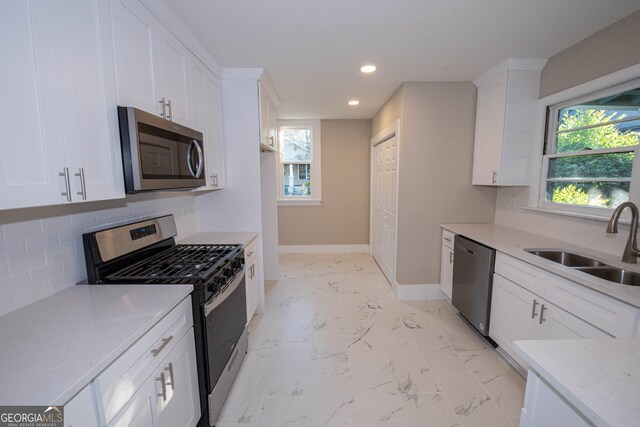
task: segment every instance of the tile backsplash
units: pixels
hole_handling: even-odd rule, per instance
[[[0,316],[74,285],[87,278],[81,237],[83,233],[165,214],[174,214],[180,236],[186,236],[197,232],[196,197],[191,193],[146,193],[127,197],[126,199],[5,211],[0,211]]]

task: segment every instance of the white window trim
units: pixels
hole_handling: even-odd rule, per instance
[[[638,86],[639,82],[634,80],[640,78],[640,63],[621,70],[538,100],[537,107],[535,134],[532,157],[533,164],[530,197],[528,210],[574,217],[605,221],[609,221],[613,208],[604,208],[564,205],[548,202],[542,203],[546,191],[547,163],[544,157],[544,148],[546,133],[547,108],[555,106],[560,107],[562,103],[580,101],[581,98],[589,98],[603,91],[608,92],[610,88],[613,92],[624,91],[626,87]],[[635,152],[632,176],[632,187],[633,191],[629,196],[629,200],[635,203],[640,202],[640,181],[640,163],[637,151]],[[549,133],[553,127],[549,125]]]
[[[277,125],[278,138],[277,157],[277,166],[278,205],[287,206],[307,206],[320,205],[322,200],[322,178],[321,155],[321,120],[278,120]],[[281,156],[281,145],[280,132],[281,128],[307,128],[311,127],[312,133],[311,173],[313,177],[311,181],[311,196],[284,196],[283,191],[284,186],[283,175],[281,169],[282,165]]]

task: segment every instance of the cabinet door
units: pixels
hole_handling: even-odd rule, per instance
[[[190,55],[188,49],[164,27],[159,27],[157,41],[160,69],[160,93],[167,103],[166,111],[167,117],[171,120],[186,126],[193,126],[193,120],[190,103],[191,77],[189,61],[190,61]]]
[[[258,282],[257,275],[257,257],[254,255],[245,260],[246,270],[245,282],[246,286],[247,314],[247,326],[257,309],[259,302]]]
[[[153,375],[147,379],[147,380],[129,401],[123,410],[113,420],[108,427],[155,427],[154,418],[154,414],[156,411],[156,403],[157,399],[155,383],[158,382]]]
[[[544,325],[543,339],[603,338],[610,338],[610,335],[581,319],[560,308],[545,302],[544,303],[544,311],[541,306],[541,313],[542,325]]]
[[[60,203],[66,202],[66,198],[60,194],[65,191],[65,179],[59,175],[65,166],[64,136],[59,105],[60,93],[57,80],[57,63],[55,55],[55,46],[60,36],[56,31],[53,17],[56,1],[6,1],[0,3],[0,25],[7,36],[0,38],[0,47],[6,62],[0,71],[0,85],[3,101],[0,105],[0,120],[3,136],[0,143],[3,151],[0,161],[0,209]]]
[[[495,341],[511,356],[520,362],[520,360],[511,347],[514,340],[538,339],[544,335],[543,328],[538,326],[538,318],[542,301],[539,297],[497,274],[494,274],[491,308],[490,337]]]
[[[191,103],[193,110],[193,125],[195,129],[203,132],[204,138],[206,186],[218,189],[224,187],[225,183],[222,130],[221,101],[219,81],[213,73],[200,61],[191,55]]]
[[[136,107],[153,114],[158,114],[162,113],[162,107],[159,103],[161,96],[160,79],[156,72],[160,67],[158,54],[155,46],[158,29],[160,24],[150,12],[136,0],[112,0],[112,9],[116,55],[118,94],[119,105]]]
[[[61,65],[58,70],[61,98],[60,102],[65,130],[65,148],[70,177],[73,201],[114,199],[124,196],[121,153],[117,119],[117,107],[112,35],[109,9],[107,0],[68,0],[59,3],[54,12],[57,26],[67,33],[67,43],[60,43],[55,47]]]
[[[195,342],[192,328],[183,338],[162,363],[160,368],[153,377],[161,379],[155,381],[157,399],[156,406],[156,427],[173,427],[177,426],[194,427],[200,418],[200,404],[198,390],[198,382],[195,351]],[[164,380],[164,393],[160,380]]]
[[[272,148],[276,149],[278,137],[277,132],[277,116],[276,107],[274,103],[269,99],[268,106],[268,130],[269,134],[268,139],[268,143]]]
[[[269,134],[269,105],[270,101],[268,95],[260,83],[259,84],[260,111],[260,143],[265,146],[270,147]]]
[[[97,427],[98,425],[96,416],[97,414],[91,391],[91,386],[89,385],[64,405],[64,423],[65,427]]]
[[[507,87],[507,75],[506,71],[478,90],[474,152],[473,177],[471,182],[475,185],[495,185],[500,183],[500,171],[504,130]]]
[[[451,300],[452,288],[452,283],[454,255],[454,251],[450,248],[442,244],[441,272],[441,281],[440,288],[443,293]]]

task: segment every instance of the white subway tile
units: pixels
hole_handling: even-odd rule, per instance
[[[61,244],[66,243],[72,243],[77,241],[81,241],[84,230],[83,226],[74,227],[69,229],[59,231],[58,234],[59,240]]]
[[[12,294],[10,293],[4,293],[1,289],[0,292],[0,316],[15,311],[15,306],[13,300]]]
[[[12,256],[26,253],[24,239],[9,239],[0,241],[0,257],[7,258]]]
[[[52,217],[41,219],[41,224],[43,232],[56,231],[66,229],[71,227],[71,217],[67,215],[62,216]]]
[[[0,259],[0,277],[6,277],[10,275],[9,269],[6,260],[2,259]]]
[[[74,254],[73,244],[67,243],[68,244],[63,244],[53,247],[45,249],[45,253],[46,261],[49,263],[56,261],[75,257]]]
[[[105,209],[94,212],[96,213],[96,221],[99,222],[105,222],[116,218],[116,209],[112,208],[108,208],[110,209]]]
[[[40,251],[31,252],[26,254],[20,255],[15,256],[8,258],[9,267],[12,274],[16,274],[21,273],[45,264],[45,260],[44,251],[40,250]]]
[[[15,275],[0,279],[0,292],[4,293],[7,292],[11,293],[16,290],[31,285],[31,281],[29,273],[25,272],[17,275]]]
[[[64,275],[54,278],[49,281],[49,287],[52,294],[63,290],[75,285],[76,281],[76,274],[72,272],[73,273],[65,273]]]
[[[85,233],[88,233],[97,231],[102,230],[109,227],[107,227],[108,222],[106,221],[102,221],[97,223],[85,226]]]
[[[41,226],[39,220],[31,220],[29,221],[25,221],[13,223],[5,224],[3,226],[5,239],[9,239],[22,238],[29,235],[40,234],[41,232]]]
[[[82,226],[95,223],[96,221],[96,216],[95,212],[85,212],[71,215],[71,221],[73,226]]]
[[[133,216],[134,214],[133,209],[130,204],[116,209],[116,218],[121,219],[122,219]]]
[[[37,284],[43,282],[45,282],[51,279],[59,276],[63,274],[62,262],[59,261],[54,263],[41,266],[30,270],[31,280],[33,284]]]
[[[73,272],[74,273],[78,270],[85,268],[85,261],[83,257],[75,256],[74,257],[65,259],[62,261],[63,265],[63,269],[64,273],[69,273]]]
[[[13,297],[14,303],[17,309],[21,308],[32,303],[51,295],[51,291],[50,290],[47,282],[36,284],[18,290],[14,292]]]
[[[42,234],[34,235],[25,237],[26,252],[31,252],[42,249],[54,247],[59,244],[58,233],[56,232],[50,232]]]

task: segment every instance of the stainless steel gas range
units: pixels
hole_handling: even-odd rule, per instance
[[[197,364],[202,416],[197,426],[214,425],[249,346],[246,328],[246,301],[244,255],[243,245],[178,245],[174,242],[177,231],[173,215],[168,215],[156,218],[85,234],[83,240],[89,284],[193,284],[192,300]]]

